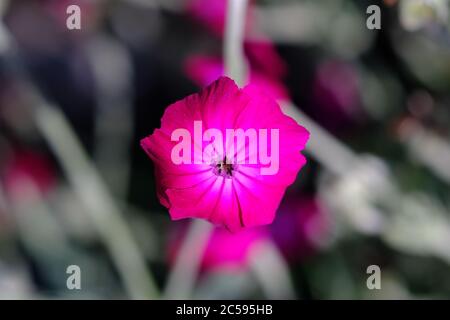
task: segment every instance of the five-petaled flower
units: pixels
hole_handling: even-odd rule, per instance
[[[175,220],[186,218],[200,218],[205,219],[216,225],[225,227],[232,232],[248,227],[269,224],[273,221],[278,207],[287,187],[294,182],[299,171],[307,161],[301,153],[309,137],[307,130],[298,124],[291,118],[283,114],[278,104],[258,87],[249,85],[241,89],[229,78],[221,77],[199,93],[191,95],[169,106],[162,117],[160,129],[156,129],[153,134],[141,140],[141,145],[155,164],[155,173],[157,180],[158,198],[163,205],[168,208],[171,218]],[[180,128],[186,129],[194,134],[194,122],[202,121],[204,127],[217,129],[224,133],[229,129],[276,129],[279,133],[278,160],[278,170],[276,174],[268,175],[261,174],[262,163],[251,164],[229,162],[220,158],[214,163],[187,163],[175,164],[171,158],[172,150],[177,143],[171,139],[174,131]],[[237,148],[236,153],[245,152],[245,148]],[[198,152],[198,148],[192,148],[192,153]]]

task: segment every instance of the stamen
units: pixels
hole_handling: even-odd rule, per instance
[[[214,169],[214,173],[219,176],[221,176],[226,178],[230,178],[234,175],[233,174],[236,169],[236,165],[232,163],[230,163],[225,157],[224,159],[214,164],[213,165]]]

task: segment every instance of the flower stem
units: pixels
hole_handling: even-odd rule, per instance
[[[238,86],[242,86],[245,84],[247,76],[247,68],[244,54],[243,45],[245,29],[246,11],[248,3],[248,0],[228,0],[224,41],[224,54],[226,74],[233,79],[234,79]]]
[[[272,241],[268,240],[261,243],[253,248],[252,253],[249,258],[250,264],[250,268],[268,299],[295,299],[296,295],[292,283],[289,271],[289,267],[281,255],[278,249]]]
[[[133,99],[132,89],[133,77],[132,63],[130,55],[124,47],[117,41],[104,35],[100,35],[89,40],[87,46],[87,56],[95,82],[97,105],[95,116],[95,151],[93,157],[99,171],[115,198],[125,199],[128,190],[131,170],[131,162],[129,150],[133,137],[133,109],[130,103]]]
[[[201,220],[193,220],[189,228],[174,265],[169,276],[166,287],[164,291],[164,297],[170,299],[189,299],[192,295],[201,261],[209,238],[213,230],[214,226],[208,222]]]

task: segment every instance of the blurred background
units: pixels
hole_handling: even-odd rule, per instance
[[[153,165],[139,145],[140,139],[154,132],[167,106],[206,85],[223,73],[222,51],[228,0],[4,0],[0,1],[0,299],[71,299],[170,298],[227,299],[258,298],[339,299],[450,299],[450,35],[449,0],[256,0],[247,2],[244,49],[251,81],[264,87],[312,133],[306,153],[308,161],[285,196],[272,225],[235,234],[186,221],[171,222],[167,210],[157,201]],[[381,29],[369,30],[366,25],[368,6],[375,4],[381,9]],[[75,4],[81,8],[81,30],[67,29],[68,6]],[[67,287],[71,264],[80,267],[82,288],[71,290]],[[382,288],[370,290],[368,266],[380,267]]]

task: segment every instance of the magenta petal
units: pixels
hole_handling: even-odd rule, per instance
[[[270,237],[266,229],[262,228],[255,228],[232,234],[221,228],[216,228],[213,233],[209,241],[203,257],[202,269],[207,270],[212,270],[218,268],[238,269],[246,268],[253,248]]]
[[[227,269],[228,272],[239,271],[248,267],[249,259],[253,249],[262,242],[270,239],[271,234],[267,228],[252,228],[236,233],[231,233],[224,228],[216,227],[212,232],[204,252],[201,267],[201,272],[207,272]],[[167,248],[169,264],[173,264],[181,246],[183,240],[186,234],[188,224],[175,224],[171,231]]]
[[[240,206],[237,195],[235,192],[233,185],[233,180],[231,179],[222,178],[222,186],[218,202],[210,218],[213,223],[217,225],[225,225],[230,231],[234,232],[244,227],[242,219],[242,213],[240,209]]]
[[[218,199],[218,191],[221,186],[221,181],[215,177],[210,177],[212,178],[203,181],[191,187],[178,189],[176,188],[167,189],[166,192],[170,204],[169,211],[172,219],[176,220],[184,218],[195,218],[193,217],[209,219],[211,213],[215,206]]]
[[[172,219],[193,218],[207,219],[215,225],[222,226],[233,232],[248,227],[269,224],[273,221],[277,209],[287,187],[294,182],[299,171],[306,161],[301,153],[309,137],[309,133],[292,119],[283,114],[279,106],[265,89],[252,84],[240,90],[230,78],[221,77],[199,93],[191,95],[169,106],[165,112],[161,121],[161,129],[156,129],[153,134],[141,141],[141,145],[155,164],[158,195],[161,203],[168,208]],[[269,163],[227,163],[224,158],[208,158],[206,162],[175,164],[171,158],[171,152],[176,143],[171,140],[172,131],[182,128],[191,136],[190,144],[194,147],[189,150],[191,158],[201,153],[207,142],[201,141],[194,142],[194,121],[202,121],[203,134],[206,129],[217,129],[225,138],[227,129],[254,129],[259,133],[276,131],[280,139],[269,138],[264,142],[271,153],[278,148],[279,157],[273,157]],[[235,154],[251,157],[247,142],[246,148],[235,150]],[[270,174],[262,174],[269,164],[275,168]],[[259,143],[255,151],[260,159],[261,148]],[[220,156],[224,154],[225,145],[218,151]]]
[[[285,187],[265,185],[252,177],[241,174],[238,173],[233,183],[237,196],[238,194],[242,218],[242,222],[245,227],[250,227],[269,224],[273,221],[276,211],[285,191]]]

